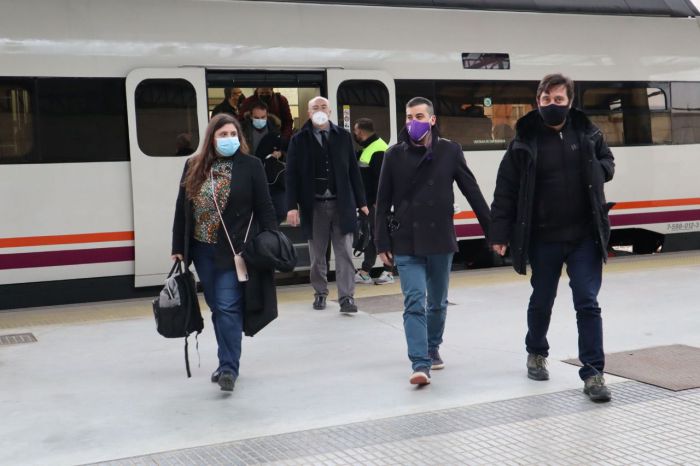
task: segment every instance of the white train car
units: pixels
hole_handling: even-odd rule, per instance
[[[461,143],[488,202],[492,196],[497,168],[517,118],[533,108],[536,83],[545,73],[562,72],[577,81],[576,103],[603,129],[617,161],[617,178],[607,186],[608,199],[619,202],[611,214],[615,240],[645,252],[700,246],[700,25],[697,11],[688,0],[648,2],[632,8],[623,0],[608,2],[608,6],[572,6],[572,2],[555,0],[543,11],[532,1],[511,0],[506,12],[473,9],[477,1],[291,2],[191,0],[26,0],[1,2],[0,23],[0,309],[121,297],[140,287],[159,284],[168,268],[174,203],[184,158],[176,155],[178,135],[188,134],[194,150],[207,123],[209,109],[220,100],[223,88],[273,86],[289,98],[298,126],[304,121],[307,98],[320,94],[329,97],[338,123],[347,126],[361,116],[373,117],[382,136],[395,143],[405,101],[419,94],[434,100],[442,135]],[[470,241],[484,237],[466,200],[456,191],[456,231],[468,255]]]

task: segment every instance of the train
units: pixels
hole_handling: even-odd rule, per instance
[[[460,144],[488,202],[492,199],[497,169],[518,118],[534,108],[537,82],[546,74],[558,71],[576,80],[575,104],[601,128],[617,160],[616,178],[606,186],[607,198],[617,203],[610,216],[613,229],[612,244],[642,253],[700,248],[700,23],[698,11],[690,1],[596,2],[589,6],[554,0],[538,8],[538,2],[514,0],[488,7],[488,2],[461,1],[309,2],[186,0],[25,0],[3,2],[0,18],[0,152],[0,310],[126,297],[161,283],[170,267],[170,238],[177,186],[186,157],[177,148],[183,134],[196,151],[213,107],[223,99],[225,88],[238,87],[248,94],[258,87],[272,87],[289,100],[296,129],[306,120],[306,101],[319,94],[329,98],[335,122],[348,129],[358,117],[372,117],[380,137],[393,144],[403,124],[405,102],[419,95],[433,100],[441,135]],[[465,260],[483,249],[484,235],[462,194],[455,190],[455,228]],[[285,228],[298,244],[301,270],[309,261],[296,230]]]

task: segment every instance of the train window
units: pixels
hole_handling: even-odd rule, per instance
[[[700,83],[696,82],[674,82],[671,84],[672,106],[673,143],[678,144],[689,144],[700,143]]]
[[[23,80],[19,82],[0,82],[0,163],[8,163],[25,162],[34,145],[33,136],[33,114],[31,106],[34,95],[32,89],[34,84],[29,80]]]
[[[45,163],[129,161],[125,89],[124,80],[116,78],[37,78],[38,97],[37,107],[38,111],[39,135],[42,142],[40,160]]]
[[[465,150],[485,150],[504,149],[515,136],[515,125],[518,119],[534,108],[537,82],[506,82],[446,81],[437,83],[435,104],[439,128],[442,136],[461,144]]]
[[[350,80],[342,82],[337,91],[338,113],[338,123],[350,132],[354,123],[360,118],[368,118],[372,120],[377,134],[386,141],[390,141],[390,126],[389,93],[385,85],[379,81],[371,80]]]
[[[148,156],[160,157],[189,155],[195,150],[199,143],[196,94],[194,87],[187,81],[183,79],[148,79],[141,82],[135,90],[136,123],[139,148]]]
[[[646,83],[583,83],[581,87],[581,97],[580,101],[583,109],[594,124],[600,128],[604,134],[609,146],[667,144],[671,142],[671,121],[668,105],[667,92],[662,88]]]

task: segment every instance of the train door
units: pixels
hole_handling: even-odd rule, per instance
[[[173,218],[178,186],[186,157],[198,150],[208,119],[205,72],[203,68],[164,69],[138,69],[129,73],[126,80],[127,108],[131,166],[133,213],[135,238],[135,287],[161,284],[169,268]]]
[[[353,126],[358,119],[363,118],[371,119],[377,135],[390,144],[395,143],[397,138],[397,127],[395,86],[393,78],[386,73],[378,71],[350,70],[330,69],[327,74],[330,105],[337,113],[337,124],[347,130],[352,131]],[[356,269],[361,266],[364,257],[354,258]],[[380,260],[376,260],[375,266],[381,266]],[[359,144],[356,149],[360,149]]]

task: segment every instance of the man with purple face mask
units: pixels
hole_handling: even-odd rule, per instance
[[[584,382],[584,392],[592,401],[607,402],[612,398],[603,378],[604,363],[602,319],[597,297],[602,283],[602,264],[606,259],[610,228],[608,214],[611,204],[606,203],[603,185],[614,177],[614,160],[601,131],[581,112],[573,108],[574,82],[561,74],[551,74],[543,78],[538,87],[536,97],[538,108],[517,121],[515,139],[511,142],[499,168],[492,210],[492,228],[490,238],[493,250],[504,256],[509,245],[515,272],[525,275],[528,258],[532,271],[531,284],[533,289],[527,312],[528,332],[525,339],[527,354],[527,374],[530,379],[541,381],[550,379],[545,363],[549,352],[547,334],[562,267],[566,264],[577,317],[579,358],[583,366],[578,373]]]
[[[453,220],[454,210],[453,182],[457,184],[473,209],[484,232],[488,233],[490,220],[489,209],[481,193],[475,178],[467,166],[461,147],[452,141],[439,137],[432,101],[416,96],[406,104],[406,125],[399,135],[399,142],[386,151],[381,171],[377,196],[376,243],[380,258],[385,265],[395,264],[398,268],[404,300],[404,329],[413,372],[409,380],[411,384],[422,386],[430,383],[430,371],[445,368],[438,350],[442,340],[446,317],[448,284],[453,254],[458,250]]]

